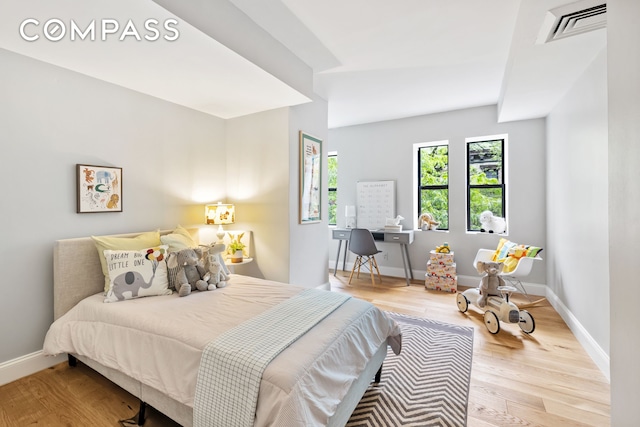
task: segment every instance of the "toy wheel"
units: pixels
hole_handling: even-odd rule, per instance
[[[468,309],[469,305],[469,301],[466,297],[466,296],[461,293],[458,293],[456,299],[457,297],[457,305],[460,312],[465,313]]]
[[[534,332],[535,328],[535,322],[533,317],[528,311],[524,310],[520,310],[519,315],[520,319],[519,320],[519,326],[524,333],[530,334]]]
[[[498,333],[500,329],[500,325],[498,317],[493,311],[489,310],[485,312],[484,317],[484,321],[485,325],[490,333],[494,334]]]

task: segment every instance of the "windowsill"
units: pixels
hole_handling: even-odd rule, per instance
[[[468,231],[467,229],[466,234],[473,235],[484,235],[493,236],[508,237],[508,233],[493,233],[477,231]]]

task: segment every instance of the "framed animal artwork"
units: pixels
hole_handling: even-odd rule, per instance
[[[122,168],[103,166],[76,164],[76,170],[77,192],[77,213],[120,212],[123,210],[122,205]]]

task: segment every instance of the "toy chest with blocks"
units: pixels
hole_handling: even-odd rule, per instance
[[[430,253],[430,258],[427,264],[427,272],[425,276],[425,285],[426,289],[435,290],[454,293],[457,292],[457,282],[456,265],[454,261],[454,253],[439,253],[432,250]]]

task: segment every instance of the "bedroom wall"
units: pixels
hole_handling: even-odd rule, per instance
[[[478,248],[496,248],[499,236],[486,233],[466,233],[466,151],[465,138],[502,134],[508,134],[507,165],[507,208],[509,224],[507,237],[512,241],[546,247],[545,192],[545,120],[539,119],[497,124],[495,105],[451,112],[333,129],[329,131],[329,151],[338,151],[338,226],[344,226],[344,205],[356,205],[356,182],[364,180],[396,180],[396,212],[406,218],[402,223],[405,229],[413,226],[414,209],[413,168],[413,143],[449,140],[450,146],[449,168],[450,184],[450,231],[415,231],[415,242],[409,248],[411,263],[417,279],[423,279],[429,251],[446,240],[455,252],[458,275],[468,277],[469,282],[476,283],[478,275],[472,264]],[[403,277],[402,260],[398,245],[378,242],[378,247],[388,255],[388,261],[381,257],[376,257],[384,273]],[[545,261],[537,262],[526,282],[545,284]],[[333,269],[337,245],[328,232],[330,265]]]
[[[604,372],[608,373],[610,320],[609,299],[609,259],[606,254],[609,243],[608,218],[608,181],[607,56],[606,48],[588,68],[547,118],[547,284],[559,300],[560,312],[569,312],[575,320],[567,319],[576,336],[591,353],[592,357]],[[576,321],[585,332],[575,328]],[[584,340],[595,340],[595,346]]]
[[[327,267],[328,259],[328,242],[326,238],[328,209],[326,203],[322,203],[321,222],[308,224],[299,224],[299,161],[300,157],[299,138],[299,131],[302,130],[323,141],[322,148],[322,158],[326,158],[327,152],[328,124],[328,103],[315,95],[311,103],[290,107],[289,139],[289,157],[290,177],[289,188],[290,260],[290,282],[296,284],[307,287],[323,287],[330,290]],[[322,179],[322,200],[327,200],[328,194],[326,183],[326,179]],[[322,168],[322,176],[327,177],[327,164],[323,161]]]
[[[303,130],[323,140],[327,138],[327,102],[316,96],[312,103],[269,111],[233,119],[227,121],[227,192],[230,200],[236,204],[237,223],[232,228],[253,230],[254,262],[236,268],[237,272],[308,287],[328,287],[326,226],[326,212],[322,212],[323,222],[301,225],[298,219],[299,130]],[[326,201],[326,185],[322,190]],[[327,174],[325,163],[323,173]]]
[[[53,317],[52,274],[52,249],[54,240],[88,235],[139,231],[202,223],[202,204],[224,196],[226,189],[226,172],[224,163],[215,160],[225,156],[224,121],[210,116],[0,49],[0,134],[3,150],[0,160],[1,215],[5,226],[0,267],[3,272],[0,287],[0,363],[41,350],[44,337]],[[75,163],[118,166],[123,168],[123,213],[76,214]]]
[[[640,272],[635,245],[640,239],[640,228],[637,221],[640,216],[640,182],[637,178],[640,161],[640,102],[640,81],[638,77],[640,73],[640,27],[633,23],[640,14],[640,2],[624,0],[609,0],[607,4],[608,69],[607,74],[608,83],[609,123],[609,236],[611,327],[611,426],[629,426],[637,424],[637,404],[640,393],[640,365],[636,362],[640,349],[640,335],[634,327],[637,321],[638,303],[635,297],[638,290],[638,279]],[[592,316],[599,316],[598,312],[593,312]]]
[[[253,234],[253,248],[254,262],[236,268],[236,272],[283,282],[289,282],[290,261],[289,256],[289,176],[289,134],[288,130],[289,116],[288,107],[228,120],[226,136],[228,149],[226,159],[228,175],[227,184],[228,199],[236,204],[236,222],[230,229],[250,229]]]

